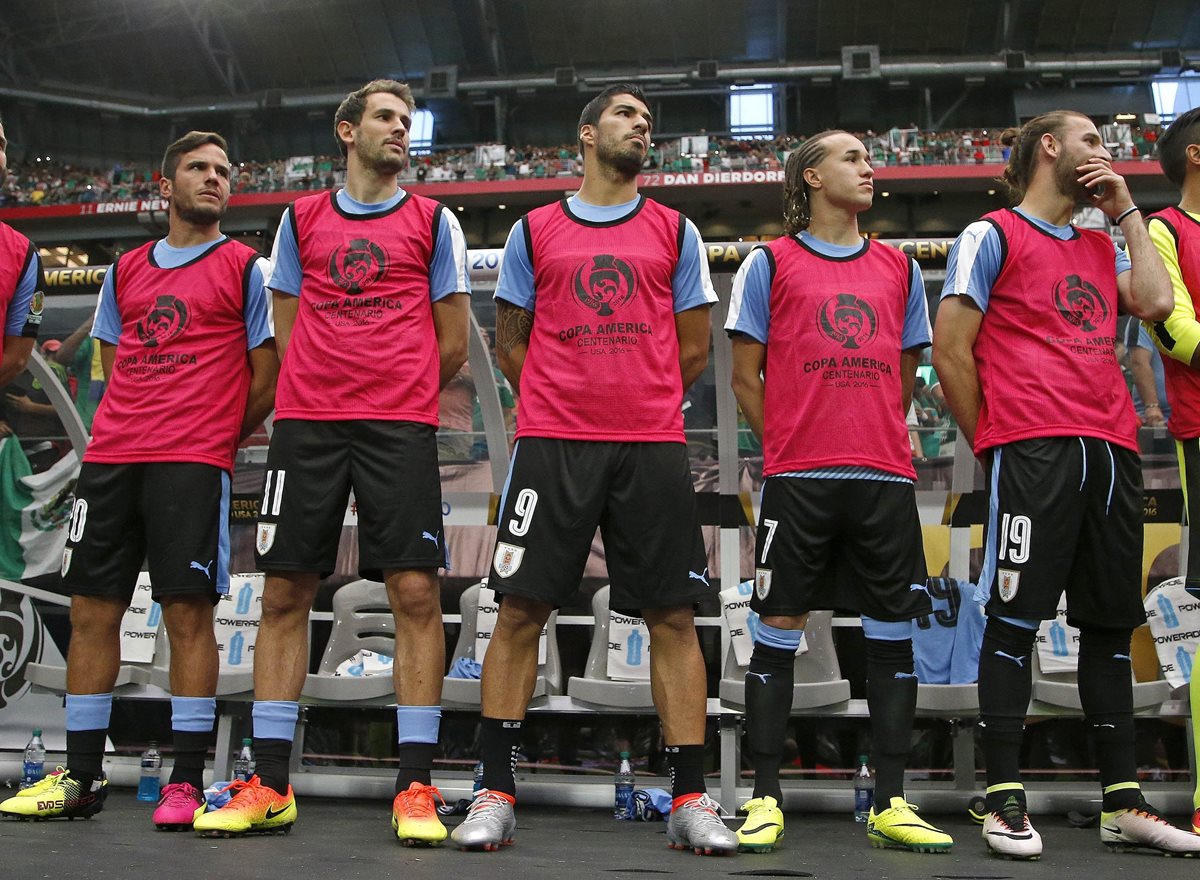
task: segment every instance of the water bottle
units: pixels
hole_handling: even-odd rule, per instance
[[[635,776],[630,763],[628,751],[621,751],[620,756],[620,762],[619,767],[614,777],[615,793],[613,814],[615,819],[631,820],[634,816],[633,793],[635,786]]]
[[[482,761],[478,761],[474,768],[472,794],[479,792],[484,786],[483,782],[484,776],[484,766]]]
[[[238,780],[249,781],[254,772],[255,764],[252,749],[252,738],[243,738],[241,749],[233,765],[233,779]]]
[[[42,740],[42,729],[34,729],[31,738],[24,751],[22,776],[20,784],[21,789],[28,788],[42,779],[44,774],[44,766],[46,750]]]
[[[860,755],[858,759],[859,767],[854,776],[854,817],[856,822],[863,823],[868,821],[869,813],[873,805],[875,782],[874,777],[868,765],[868,755]]]
[[[142,753],[140,761],[141,773],[137,793],[137,800],[148,802],[158,802],[160,795],[160,773],[162,765],[162,758],[155,741],[151,741],[148,748]]]

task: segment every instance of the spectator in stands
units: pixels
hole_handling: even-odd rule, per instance
[[[1130,645],[1132,629],[1146,621],[1141,599],[1142,541],[1142,487],[1135,418],[1112,347],[1118,309],[1150,322],[1164,319],[1171,311],[1171,285],[1123,178],[1115,172],[1095,125],[1081,113],[1061,111],[1040,116],[1001,137],[1013,147],[1004,175],[1017,207],[991,213],[966,228],[951,249],[936,327],[934,361],[958,426],[987,467],[991,494],[980,588],[990,595],[979,672],[979,698],[987,781],[984,839],[992,852],[1018,859],[1040,858],[1043,843],[1030,822],[1019,767],[1024,721],[1032,687],[1031,655],[1040,621],[1054,618],[1065,587],[1069,622],[1080,628],[1079,695],[1096,751],[1102,791],[1100,834],[1103,844],[1181,853],[1200,853],[1200,836],[1173,829],[1144,799],[1139,787],[1134,739]],[[1107,233],[1071,226],[1071,216],[1080,202],[1098,208],[1122,227],[1129,252],[1116,250]],[[1035,364],[1038,370],[1013,369],[1014,364]]]
[[[430,771],[438,736],[445,647],[437,569],[446,564],[436,440],[437,394],[466,360],[469,298],[465,240],[453,211],[398,186],[398,175],[408,164],[409,132],[415,105],[409,85],[386,79],[373,81],[346,96],[333,117],[336,142],[347,159],[347,185],[331,197],[323,193],[299,199],[285,211],[276,242],[270,285],[283,358],[256,548],[259,565],[266,573],[262,617],[255,655],[254,749],[257,776],[224,807],[200,817],[196,830],[220,836],[291,826],[297,815],[288,772],[307,654],[309,616],[322,572],[334,571],[342,521],[351,490],[358,501],[361,573],[384,582],[395,617],[394,677],[399,756],[392,820],[394,833],[404,844],[437,844],[447,836],[434,808]]]
[[[84,456],[62,569],[63,588],[72,595],[66,702],[67,766],[0,805],[0,813],[28,818],[88,817],[102,810],[107,791],[102,762],[119,662],[120,626],[142,563],[146,557],[170,642],[174,767],[152,819],[158,828],[189,828],[204,804],[202,775],[214,724],[218,656],[213,631],[213,605],[228,588],[226,511],[237,438],[249,434],[271,410],[277,364],[258,254],[221,234],[220,223],[228,202],[231,171],[224,139],[212,132],[191,132],[167,147],[160,193],[169,202],[168,236],[123,254],[102,284],[95,328],[112,381]]]
[[[704,664],[695,628],[693,602],[712,595],[684,438],[681,408],[684,392],[705,368],[710,340],[710,308],[715,299],[698,231],[682,215],[638,194],[638,177],[651,141],[651,115],[639,87],[621,83],[604,90],[584,107],[578,128],[585,173],[578,194],[530,212],[511,231],[496,288],[498,364],[521,396],[518,437],[499,525],[490,583],[504,598],[483,667],[480,743],[484,784],[452,838],[461,848],[492,850],[511,840],[516,830],[514,762],[536,676],[538,636],[550,613],[576,593],[597,525],[604,536],[615,610],[638,609],[650,631],[652,690],[662,723],[675,794],[666,836],[670,845],[708,853],[733,852],[738,844],[707,796],[703,773],[706,693]],[[562,332],[578,323],[581,306],[597,315],[590,338],[604,346],[581,346]],[[624,330],[602,328],[617,307]]]
[[[924,283],[914,260],[891,248],[862,240],[857,217],[873,205],[873,173],[867,146],[846,131],[830,130],[814,136],[789,157],[784,175],[784,221],[787,235],[751,253],[736,275],[726,327],[733,340],[733,389],[746,419],[763,445],[765,479],[755,554],[755,589],[750,608],[760,616],[746,683],[748,746],[755,773],[754,798],[742,807],[750,813],[738,833],[741,849],[769,852],[783,832],[779,775],[783,742],[792,702],[795,657],[810,610],[848,608],[860,611],[866,640],[867,682],[876,780],[875,802],[866,825],[871,844],[928,853],[950,850],[953,839],[918,816],[905,798],[903,778],[912,736],[917,694],[910,621],[932,612],[930,597],[921,586],[927,579],[906,420],[921,350],[931,343]],[[850,358],[878,365],[866,371],[842,366]]]

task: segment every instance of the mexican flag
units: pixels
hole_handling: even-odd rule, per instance
[[[33,475],[27,457],[15,437],[0,438],[0,577],[16,581],[60,571],[74,498],[74,490],[80,467],[78,455],[73,450],[44,472]]]

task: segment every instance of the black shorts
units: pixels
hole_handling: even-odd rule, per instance
[[[360,575],[379,582],[387,570],[435,569],[447,565],[435,428],[421,423],[380,420],[311,421],[290,419],[276,422],[269,448],[264,488],[256,534],[256,561],[263,571],[315,572],[325,575],[334,571],[349,495],[353,488],[359,527]]]
[[[61,570],[64,589],[72,595],[118,598],[129,602],[143,561],[148,561],[154,599],[178,595],[207,595],[215,602],[229,591],[229,530],[230,477],[226,471],[208,464],[181,462],[110,464],[84,462],[80,471]]]
[[[1031,620],[1054,619],[1060,595],[1066,590],[1068,622],[1075,626],[1136,627],[1146,621],[1141,596],[1143,532],[1142,517],[1143,491],[1139,456],[1132,451],[1100,439],[1083,437],[1051,437],[1019,441],[993,449],[988,460],[989,503],[980,587],[991,591],[986,607],[989,615]]]
[[[926,587],[927,575],[920,522],[913,483],[855,478],[799,478],[771,477],[764,482],[755,551],[755,588],[750,608],[761,616],[794,616],[825,609],[855,612],[883,621],[905,621],[929,614],[933,609]]]
[[[1185,582],[1187,591],[1195,595],[1200,595],[1200,439],[1196,438],[1176,441],[1177,453],[1186,508],[1188,527],[1188,562]]]
[[[522,438],[514,450],[499,515],[497,539],[489,583],[499,594],[517,595],[562,606],[579,588],[597,526],[603,538],[611,587],[610,608],[634,615],[644,609],[691,605],[716,593],[710,583],[686,447],[682,442],[612,442]]]

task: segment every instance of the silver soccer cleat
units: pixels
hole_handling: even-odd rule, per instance
[[[1176,828],[1164,820],[1154,808],[1143,802],[1140,807],[1109,812],[1102,812],[1100,826],[1101,842],[1114,851],[1153,850],[1165,855],[1175,855],[1189,857],[1200,855],[1200,835]]]
[[[724,855],[736,852],[738,845],[736,834],[725,825],[719,814],[719,805],[704,793],[698,798],[687,802],[671,812],[667,828],[668,845],[674,849],[692,849],[696,854],[711,855]]]
[[[466,817],[451,833],[451,839],[461,850],[474,850],[493,851],[512,843],[516,828],[515,812],[512,800],[506,795],[481,788],[475,795]]]

